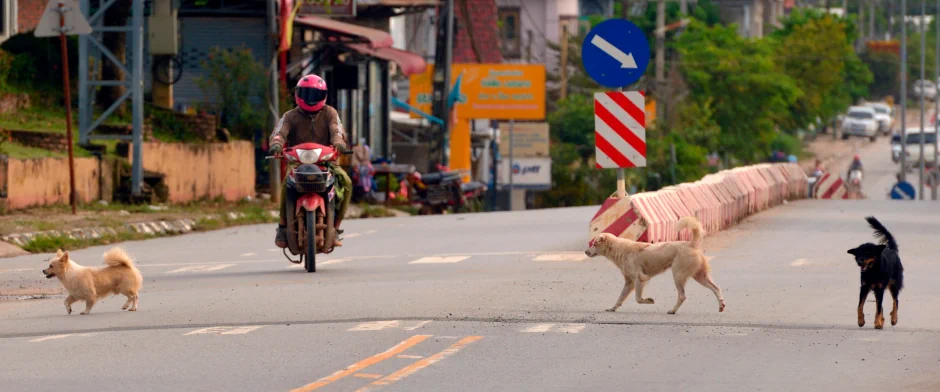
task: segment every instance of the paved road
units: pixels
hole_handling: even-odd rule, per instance
[[[754,216],[731,231],[708,237],[706,247],[729,308],[720,314],[710,292],[692,282],[688,286],[689,298],[676,316],[666,315],[676,296],[671,279],[659,276],[646,288],[655,305],[628,303],[617,313],[602,312],[614,302],[623,282],[609,262],[581,257],[591,208],[419,218],[348,221],[346,246],[324,261],[317,274],[306,274],[271,248],[271,226],[256,226],[127,244],[146,278],[138,313],[121,312],[119,297],[101,301],[90,316],[66,315],[60,297],[0,302],[0,383],[3,391],[158,391],[358,390],[421,391],[546,391],[597,390],[664,391],[796,391],[940,390],[940,266],[935,262],[940,246],[936,240],[940,225],[934,203],[865,201],[800,201]],[[873,304],[868,304],[869,325],[860,330],[855,323],[858,271],[846,250],[872,237],[862,218],[870,213],[878,217],[898,236],[907,273],[907,288],[902,296],[899,326],[877,331],[871,328]],[[58,289],[40,275],[47,254],[0,260],[0,292]],[[104,247],[73,252],[73,257],[87,265],[99,264]]]

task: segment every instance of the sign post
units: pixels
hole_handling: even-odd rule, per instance
[[[623,91],[623,87],[633,84],[640,79],[647,69],[650,59],[650,47],[646,36],[639,27],[624,19],[609,19],[595,26],[587,35],[582,45],[582,58],[584,67],[589,76],[599,84],[616,89],[614,93],[595,93],[596,168],[617,168],[617,198],[626,198],[624,168],[646,167],[645,118],[645,98],[643,93],[635,91]]]
[[[50,0],[34,32],[35,37],[52,37],[58,35],[60,44],[66,113],[66,124],[69,162],[70,194],[70,204],[73,215],[77,214],[77,196],[75,190],[74,156],[73,145],[71,99],[68,52],[66,35],[84,35],[92,32],[91,26],[79,11],[78,4],[73,0]]]

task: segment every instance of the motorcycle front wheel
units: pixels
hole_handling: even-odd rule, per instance
[[[308,273],[316,272],[316,266],[315,259],[317,251],[316,248],[316,225],[317,221],[316,210],[312,211],[306,211],[306,219],[305,223],[306,231],[305,264],[305,268]]]

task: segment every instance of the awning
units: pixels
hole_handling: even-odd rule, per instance
[[[390,48],[393,44],[393,38],[389,33],[379,30],[326,18],[314,16],[298,16],[294,19],[294,23],[315,29],[326,31],[353,39],[358,40],[364,40],[369,43],[363,44],[373,49],[382,48]]]
[[[411,52],[400,50],[395,48],[387,47],[375,49],[369,48],[368,44],[347,44],[348,47],[362,54],[378,58],[396,63],[405,75],[419,74],[425,72],[427,64],[423,57]]]

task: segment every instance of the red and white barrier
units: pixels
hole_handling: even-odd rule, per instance
[[[826,173],[821,177],[819,178],[814,186],[813,193],[814,198],[819,199],[848,199],[849,197],[848,191],[842,178],[836,173]]]
[[[807,193],[808,179],[797,164],[766,164],[732,169],[709,175],[694,183],[685,183],[664,188],[656,192],[649,192],[628,196],[622,199],[614,198],[607,199],[591,220],[589,234],[592,239],[601,233],[610,233],[622,238],[651,243],[690,239],[690,233],[679,234],[676,228],[678,220],[687,216],[696,216],[707,233],[713,233],[732,226],[747,216],[780,204],[785,200],[805,198]],[[813,194],[818,198],[846,198],[847,193],[840,177],[827,174],[821,178]]]

